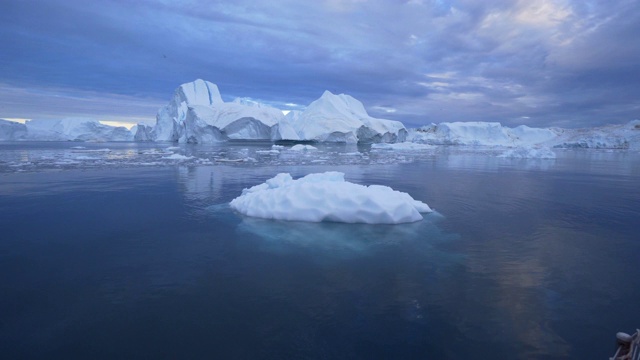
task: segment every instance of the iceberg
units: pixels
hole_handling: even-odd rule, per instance
[[[25,124],[15,122],[2,119],[0,119],[0,141],[9,141],[22,140],[26,138],[27,134],[27,129]]]
[[[26,139],[31,140],[58,141],[132,141],[134,137],[132,133],[125,127],[116,127],[102,124],[98,120],[65,118],[67,119],[47,120],[42,119],[36,120],[30,120],[26,122],[27,134]]]
[[[635,120],[623,125],[610,125],[598,128],[573,129],[551,128],[534,128],[523,125],[513,128],[506,127],[497,122],[445,122],[438,124],[432,124],[409,130],[407,141],[435,145],[503,146],[508,147],[522,147],[539,146],[561,148],[595,148],[618,149],[633,149],[640,150],[640,120]]]
[[[345,181],[343,172],[326,172],[310,174],[295,180],[287,173],[281,173],[263,183],[244,190],[241,195],[230,202],[231,208],[240,213],[252,217],[291,221],[320,222],[326,221],[333,222],[379,224],[394,224],[415,222],[423,219],[421,213],[433,212],[426,203],[413,199],[409,194],[394,190],[387,186],[375,185],[365,186]]]
[[[216,85],[210,82],[199,79],[179,86],[169,103],[158,111],[156,125],[150,135],[151,139],[158,141],[173,141],[193,143],[203,143],[238,140],[305,141],[351,143],[363,142],[372,143],[404,141],[408,132],[401,122],[370,117],[361,102],[348,95],[335,95],[328,91],[302,111],[291,111],[286,117],[280,110],[246,98],[238,98],[232,102],[224,102]]]
[[[494,145],[505,146],[513,146],[515,142],[516,136],[511,134],[507,128],[501,126],[501,124],[496,122],[445,122],[437,125],[435,124],[428,125],[412,131],[409,137],[411,141],[436,145],[475,145],[490,146]]]
[[[159,110],[156,119],[156,124],[151,133],[151,138],[156,141],[174,141],[189,143],[209,143],[230,140],[271,140],[279,122],[284,119],[284,114],[278,109],[246,99],[237,99],[232,102],[224,102],[216,85],[210,82],[199,79],[193,82],[184,84],[177,88],[171,101]]]
[[[640,120],[634,120],[622,125],[610,125],[596,128],[580,129],[562,129],[558,128],[554,129],[558,135],[551,145],[556,148],[584,148],[607,149],[623,149],[640,150]]]
[[[322,142],[355,143],[371,143],[404,141],[408,132],[401,122],[370,117],[361,102],[346,94],[335,95],[326,90],[321,97],[312,103],[303,112],[289,112],[286,123],[294,128],[300,140]]]
[[[140,123],[131,128],[130,132],[135,135],[133,135],[134,141],[144,142],[147,141],[152,141],[152,135],[153,127]]]

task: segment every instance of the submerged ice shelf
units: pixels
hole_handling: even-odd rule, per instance
[[[293,221],[318,222],[328,221],[333,222],[379,224],[394,224],[415,222],[423,219],[421,213],[433,212],[426,203],[414,199],[408,194],[380,185],[365,186],[345,181],[343,172],[327,172],[311,174],[295,180],[287,173],[281,173],[263,183],[244,190],[240,196],[231,201],[230,206],[238,212],[248,216],[269,219]]]

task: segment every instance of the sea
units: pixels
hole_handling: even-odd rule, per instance
[[[633,333],[640,325],[640,152],[585,149],[555,149],[556,159],[519,159],[499,157],[505,149],[444,146],[412,151],[379,150],[368,145],[312,144],[317,148],[293,152],[291,145],[254,142],[202,145],[144,143],[0,142],[0,353],[3,359],[576,359],[606,359],[616,351],[616,332]],[[251,218],[233,212],[227,204],[244,190],[283,172],[296,177],[325,171],[343,172],[347,181],[364,185],[381,184],[411,195],[436,210],[417,223],[390,225],[288,222]]]

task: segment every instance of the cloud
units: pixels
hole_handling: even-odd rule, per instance
[[[155,124],[155,114],[158,108],[163,105],[164,101],[131,96],[63,88],[55,88],[35,87],[23,88],[15,87],[0,83],[0,118],[47,119],[57,119],[71,117],[84,117],[107,121],[116,121],[130,123],[142,122],[148,124]]]
[[[639,89],[632,81],[640,76],[636,60],[640,55],[640,47],[634,39],[640,31],[640,5],[632,0],[614,2],[565,0],[555,1],[493,0],[480,2],[468,0],[393,1],[373,0],[330,0],[311,2],[280,0],[272,2],[187,0],[183,1],[126,1],[29,0],[0,3],[0,39],[4,47],[0,63],[0,83],[17,88],[62,88],[127,97],[144,108],[150,99],[167,99],[179,84],[201,78],[218,83],[224,98],[250,97],[274,104],[309,104],[326,90],[353,95],[364,103],[372,115],[400,120],[410,124],[462,120],[492,120],[515,126],[526,120],[532,126],[562,125],[575,127],[626,121],[638,116]],[[11,108],[12,117],[28,117],[5,100],[4,108]],[[46,112],[51,103],[33,104]],[[442,77],[424,74],[450,74]]]

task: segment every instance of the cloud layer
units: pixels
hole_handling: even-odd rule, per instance
[[[126,1],[27,0],[0,3],[0,40],[3,48],[0,57],[0,117],[51,117],[74,116],[153,118],[157,105],[167,101],[178,84],[201,78],[217,83],[226,99],[244,95],[284,109],[295,108],[292,104],[307,104],[320,96],[324,90],[351,95],[361,100],[373,116],[400,120],[409,125],[446,121],[497,121],[510,125],[581,127],[623,122],[640,117],[640,68],[636,62],[640,57],[640,4],[634,0],[607,1],[423,0],[398,1],[378,0],[329,0],[309,2],[278,0],[268,2],[183,0],[179,1]],[[74,106],[73,97],[86,98]]]

